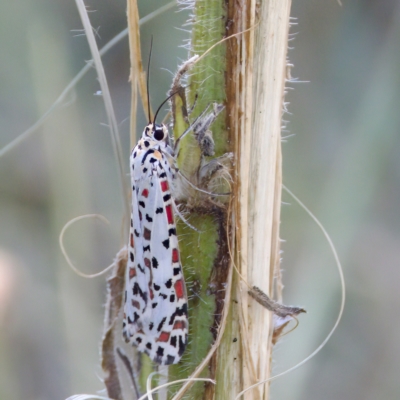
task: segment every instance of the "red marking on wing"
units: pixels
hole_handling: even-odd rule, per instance
[[[149,259],[148,258],[144,258],[144,262],[145,266],[149,268],[151,267],[151,263]]]
[[[142,195],[143,197],[147,198],[149,194],[149,191],[146,187],[144,190],[143,188]]]
[[[170,205],[168,205],[165,207],[167,216],[168,224],[173,224],[174,220],[173,219],[172,206]]]
[[[144,239],[149,240],[151,239],[151,231],[147,228],[145,226],[144,230],[144,234],[143,235]]]
[[[184,284],[182,279],[179,280],[175,282],[174,287],[178,299],[180,299],[184,297]]]
[[[164,192],[168,190],[169,188],[168,182],[166,181],[162,181],[161,184],[161,188],[162,192]]]
[[[140,305],[138,301],[134,300],[131,301],[132,306],[140,310]]]
[[[130,279],[136,276],[136,269],[134,268],[130,268],[129,271],[129,277]]]
[[[160,334],[160,335],[157,340],[159,342],[167,342],[169,341],[170,333],[168,332],[162,331]]]
[[[149,295],[151,300],[155,299],[154,298],[154,294],[152,289],[150,287],[149,289]]]
[[[176,321],[174,324],[173,328],[174,330],[177,329],[184,329],[186,328],[186,324],[185,321],[179,320],[181,321]]]
[[[172,262],[175,263],[179,262],[179,254],[178,249],[174,248],[172,251]]]
[[[130,236],[130,245],[133,249],[134,245],[134,237],[132,233]]]

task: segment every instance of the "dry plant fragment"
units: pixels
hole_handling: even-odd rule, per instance
[[[179,95],[171,99],[171,108],[172,124],[175,126],[176,107],[180,105],[183,118],[188,125],[189,123],[188,118],[189,110],[187,106],[187,101],[186,97],[185,88],[182,86],[181,81],[186,73],[190,70],[195,63],[199,57],[196,55],[186,60],[183,64],[179,66],[178,70],[173,80],[170,91],[168,93],[168,97],[174,93]],[[179,97],[180,100],[175,99]]]
[[[248,294],[256,300],[260,304],[272,312],[279,317],[283,318],[292,317],[296,316],[301,313],[306,313],[306,310],[300,307],[291,306],[287,306],[277,302],[273,300],[265,293],[261,289],[254,285],[251,290],[248,291]]]
[[[281,336],[286,326],[295,318],[297,322],[296,316],[301,313],[305,313],[307,311],[300,307],[291,306],[287,306],[277,302],[273,300],[257,286],[253,286],[248,292],[248,294],[264,307],[270,311],[274,314],[273,322],[273,326],[272,345],[275,345]],[[285,333],[286,334],[290,332],[297,327],[297,325],[292,329]]]
[[[105,331],[103,337],[101,350],[102,368],[106,375],[104,381],[107,391],[109,397],[116,400],[123,400],[118,368],[115,357],[116,341],[116,323],[121,308],[124,290],[124,279],[127,262],[128,253],[126,247],[125,247],[118,252],[114,265],[115,265],[112,275],[107,280],[107,298],[105,312],[105,322],[104,320]]]
[[[140,393],[136,379],[136,375],[134,371],[134,369],[131,362],[129,358],[125,353],[120,347],[116,347],[116,351],[121,360],[125,366],[127,370],[128,374],[130,378],[136,394],[136,397],[139,398],[141,394]]]

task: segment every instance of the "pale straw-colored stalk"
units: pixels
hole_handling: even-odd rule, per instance
[[[267,0],[259,4],[254,1],[242,1],[240,5],[232,1],[235,31],[242,31],[258,23],[254,30],[241,37],[231,49],[230,76],[228,83],[228,107],[230,118],[229,124],[235,145],[236,161],[235,165],[236,181],[234,212],[236,216],[236,244],[235,261],[246,284],[236,276],[232,297],[235,301],[228,323],[227,334],[219,352],[219,368],[216,375],[218,399],[232,399],[245,388],[255,383],[269,378],[272,347],[272,336],[271,315],[247,295],[248,285],[258,285],[265,293],[272,294],[274,273],[279,269],[279,230],[282,174],[281,169],[281,124],[286,75],[286,65],[290,7],[290,0]],[[262,385],[244,395],[244,399],[269,399],[268,386]],[[236,343],[235,338],[240,339],[240,344]]]

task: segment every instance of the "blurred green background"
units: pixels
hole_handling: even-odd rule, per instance
[[[272,399],[296,400],[315,399],[399,399],[400,395],[398,334],[400,322],[396,315],[399,307],[400,212],[399,102],[400,90],[400,2],[393,0],[344,0],[341,8],[336,1],[296,0],[291,15],[297,18],[289,58],[294,65],[292,75],[307,83],[293,83],[286,98],[290,102],[287,135],[293,135],[283,144],[284,162],[284,183],[299,196],[320,219],[334,240],[343,264],[347,286],[347,302],[343,320],[328,345],[306,365],[272,383]],[[72,218],[83,214],[98,213],[108,217],[110,225],[88,220],[80,221],[67,232],[65,243],[73,261],[85,272],[96,272],[109,264],[125,239],[121,236],[123,207],[115,160],[101,96],[94,95],[100,89],[93,69],[37,132],[0,159],[0,399],[54,400],[78,393],[94,393],[102,389],[99,353],[105,297],[104,278],[86,280],[75,275],[68,267],[60,252],[58,237],[63,225]],[[34,123],[51,105],[71,79],[91,57],[74,1],[55,0],[0,2],[0,149],[6,145]],[[332,255],[320,231],[295,202],[285,193],[282,220],[284,295],[285,303],[303,305],[309,313],[301,316],[299,328],[279,342],[274,351],[273,372],[278,373],[299,362],[316,348],[334,324],[340,301],[339,281]],[[150,35],[155,35],[151,75],[151,95],[153,108],[163,100],[171,82],[171,74],[188,54],[181,46],[189,36],[182,28],[190,11],[178,12],[175,7],[142,28],[143,54],[148,55]],[[103,58],[120,129],[125,158],[129,155],[129,119],[130,100],[128,43],[126,38]],[[90,16],[101,46],[126,27],[125,1],[90,0],[85,3],[94,11]],[[166,1],[140,0],[140,11],[143,16],[163,5]],[[140,109],[138,127],[142,127],[147,121]]]

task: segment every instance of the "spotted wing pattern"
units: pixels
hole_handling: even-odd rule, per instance
[[[138,347],[139,351],[144,352],[154,361],[160,364],[167,365],[179,362],[187,344],[188,328],[186,290],[180,260],[171,192],[174,176],[168,157],[169,147],[165,140],[159,141],[144,135],[132,152],[130,161],[132,182],[132,211],[129,244],[129,255],[126,276],[123,333],[125,340]]]

